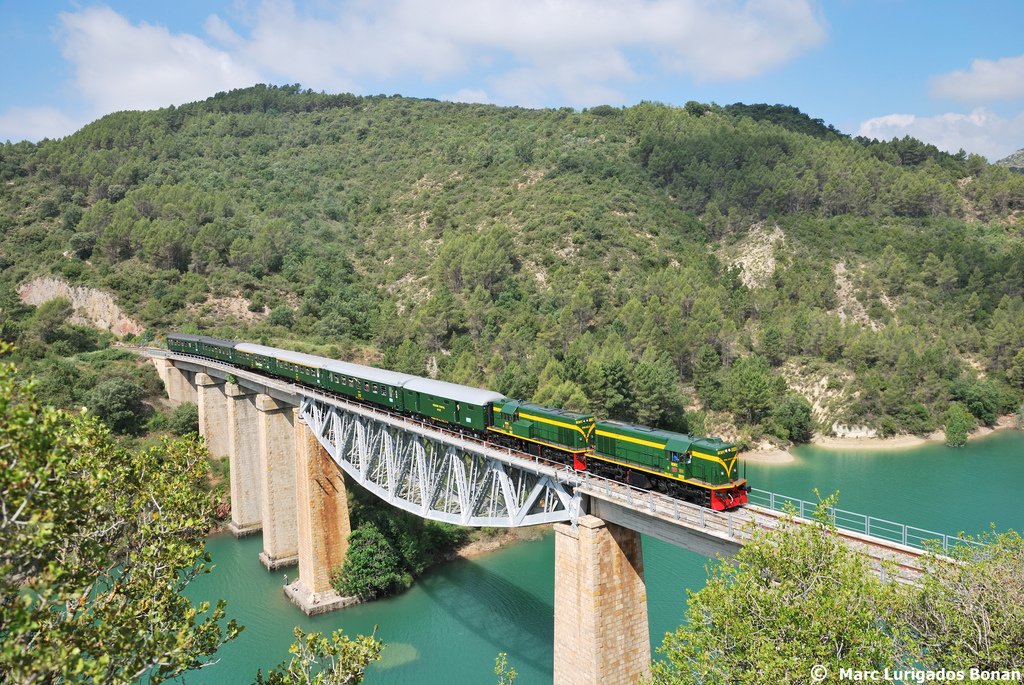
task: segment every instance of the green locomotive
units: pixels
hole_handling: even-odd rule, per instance
[[[537,451],[539,456],[558,458],[565,456],[571,457],[575,470],[584,470],[586,466],[586,455],[590,449],[595,422],[593,415],[576,413],[513,400],[493,404],[493,419],[487,430],[498,436],[497,441],[530,452]]]
[[[597,423],[595,433],[595,447],[589,469],[598,474],[620,479],[631,478],[662,492],[697,502],[716,510],[726,510],[747,502],[746,480],[739,477],[738,448],[717,438],[704,438],[610,420]]]
[[[504,445],[617,480],[636,483],[719,510],[731,509],[747,502],[746,481],[738,476],[737,448],[716,438],[703,438],[614,421],[595,422],[594,416],[514,400],[492,391],[265,346],[196,335],[173,333],[167,335],[168,348],[176,353],[210,359],[311,386],[336,395],[363,402]]]

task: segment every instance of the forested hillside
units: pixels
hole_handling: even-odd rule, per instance
[[[959,403],[983,424],[1020,405],[1024,378],[1024,177],[976,156],[950,155],[910,138],[885,142],[851,139],[791,107],[640,104],[629,108],[530,110],[380,96],[367,98],[258,86],[178,108],[108,115],[63,140],[0,146],[0,308],[13,306],[16,285],[43,273],[113,292],[125,312],[157,334],[174,329],[261,341],[491,388],[518,397],[617,418],[753,440],[765,435],[805,440],[811,408],[821,430],[838,423],[922,434],[942,425],[951,403]],[[40,332],[24,318],[2,324],[1,337],[31,351]]]

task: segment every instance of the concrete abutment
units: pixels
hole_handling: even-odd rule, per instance
[[[636,683],[641,676],[648,673],[651,656],[641,540],[637,532],[588,515],[580,518],[575,531],[570,524],[555,524],[554,685],[623,685]]]

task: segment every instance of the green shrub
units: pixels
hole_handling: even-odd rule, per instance
[[[144,393],[141,386],[129,379],[116,377],[100,382],[87,396],[86,403],[91,412],[99,418],[113,431],[125,434],[137,434],[141,429],[143,421],[149,409],[143,402]]]
[[[368,521],[361,524],[351,533],[344,563],[331,580],[333,585],[342,596],[356,596],[366,599],[371,599],[389,594],[399,589],[408,587],[412,581],[412,576],[403,570],[401,560],[398,553],[373,522]]]
[[[966,445],[969,433],[975,428],[975,419],[967,409],[960,403],[952,403],[946,412],[945,419],[946,445],[953,447],[961,447]]]
[[[791,440],[795,443],[804,443],[809,442],[812,436],[813,421],[810,403],[801,395],[794,393],[787,393],[785,397],[772,408],[770,418],[771,431],[779,438]]]
[[[167,426],[174,434],[182,436],[191,433],[199,433],[199,425],[198,408],[196,404],[191,402],[186,402],[177,406],[171,413],[167,421]]]

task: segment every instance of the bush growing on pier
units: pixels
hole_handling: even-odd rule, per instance
[[[409,587],[413,579],[439,560],[445,559],[457,547],[468,539],[469,533],[467,528],[426,520],[399,510],[380,500],[351,481],[346,481],[350,498],[350,515],[355,527],[349,539],[349,547],[344,566],[336,570],[332,583],[339,592],[346,596],[355,595],[370,599],[387,595]]]
[[[373,522],[368,521],[359,525],[349,536],[349,545],[343,565],[337,570],[332,578],[332,584],[342,596],[357,596],[367,600],[391,594],[398,590],[410,587],[413,578],[403,567],[402,561],[398,553]]]

